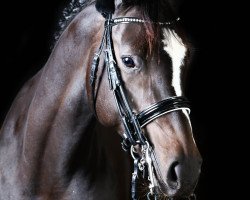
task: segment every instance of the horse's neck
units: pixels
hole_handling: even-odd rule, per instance
[[[77,153],[77,148],[84,134],[88,133],[89,125],[93,118],[92,114],[88,108],[84,93],[84,74],[83,70],[73,68],[74,66],[69,66],[57,64],[52,61],[48,62],[44,69],[27,83],[18,95],[10,110],[1,130],[0,149],[0,169],[1,177],[6,177],[7,183],[15,185],[20,181],[20,187],[25,187],[20,189],[17,193],[27,193],[27,198],[29,194],[48,193],[46,189],[51,190],[52,185],[60,184],[64,185],[66,183],[62,180],[63,175],[69,173],[73,174],[76,167],[76,163],[70,163]],[[89,147],[86,140],[82,145]],[[56,69],[51,69],[53,64]],[[12,176],[12,181],[8,178]],[[72,178],[68,175],[66,178]],[[89,131],[88,136],[91,135]],[[18,188],[16,186],[12,189]]]
[[[80,43],[78,47],[76,47],[70,36],[63,36],[43,69],[24,86],[16,98],[3,125],[1,132],[2,141],[3,145],[10,143],[14,143],[15,139],[18,140],[18,144],[21,156],[21,161],[28,166],[34,165],[34,168],[37,168],[38,163],[34,162],[38,157],[43,156],[52,152],[56,154],[49,156],[61,157],[59,149],[68,148],[75,145],[82,132],[84,132],[92,116],[86,101],[85,84],[86,71],[87,61],[83,59],[83,50]],[[61,160],[58,164],[61,164],[65,161]],[[72,33],[68,31],[68,34]]]
[[[89,184],[97,179],[98,173],[107,178],[108,174],[106,170],[109,164],[105,162],[110,146],[100,140],[102,136],[93,130],[96,124],[87,104],[85,79],[87,74],[86,69],[90,62],[88,59],[89,55],[93,48],[93,31],[98,31],[88,28],[89,32],[80,25],[90,26],[92,18],[87,21],[80,21],[75,20],[64,33],[51,55],[45,67],[24,86],[16,98],[7,116],[0,133],[0,175],[2,180],[6,179],[6,184],[1,184],[0,191],[2,195],[6,185],[11,184],[15,185],[18,184],[22,191],[11,191],[13,195],[25,195],[41,193],[48,194],[55,190],[65,190],[67,183],[69,188],[72,180],[75,175],[80,173]],[[88,16],[88,12],[83,14]]]

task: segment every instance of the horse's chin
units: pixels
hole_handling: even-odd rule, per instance
[[[191,198],[192,193],[183,194],[177,193],[172,190],[168,188],[167,188],[165,184],[159,183],[162,181],[159,181],[154,175],[155,190],[154,190],[157,195],[157,199],[168,200],[192,200],[196,198]],[[149,183],[146,179],[140,178],[139,185],[138,189],[140,198],[138,199],[145,199],[142,197],[146,197],[149,191]]]
[[[156,178],[155,174],[154,177],[154,181],[156,185],[155,190],[155,191],[162,199],[177,200],[184,200],[191,199],[193,198],[189,198],[193,195],[193,191],[190,191],[180,190],[180,184],[179,186],[175,186],[175,188],[172,188],[172,187],[167,185],[163,180]],[[177,187],[177,190],[176,188]]]

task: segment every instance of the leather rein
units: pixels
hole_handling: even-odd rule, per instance
[[[133,17],[124,17],[112,19],[112,14],[107,14],[104,27],[104,31],[100,46],[93,59],[91,67],[90,82],[92,89],[92,98],[93,108],[96,116],[96,111],[95,104],[96,100],[95,89],[96,78],[100,57],[103,51],[105,52],[105,64],[107,71],[110,90],[112,90],[116,103],[117,108],[125,130],[123,136],[122,147],[125,151],[129,150],[134,162],[134,169],[132,174],[131,187],[131,200],[137,200],[137,192],[136,190],[139,173],[147,174],[147,177],[143,176],[149,181],[149,191],[147,195],[147,199],[157,199],[157,194],[156,185],[154,177],[155,169],[155,159],[153,149],[144,134],[142,128],[155,119],[168,113],[178,110],[188,110],[190,113],[189,102],[184,96],[176,96],[165,99],[159,102],[155,103],[139,113],[135,113],[129,103],[123,84],[122,78],[116,61],[112,39],[112,27],[119,24],[134,23],[147,23],[144,20]],[[173,22],[158,23],[166,26],[173,23]],[[140,154],[138,151],[138,146],[140,150]]]

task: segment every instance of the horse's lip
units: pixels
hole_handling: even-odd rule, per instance
[[[168,185],[164,182],[163,181],[160,177],[160,179],[158,178],[156,178],[155,174],[154,176],[155,181],[156,185],[156,189],[157,188],[156,192],[161,193],[165,196],[169,197],[170,198],[176,197],[175,196],[176,190],[173,189],[173,188],[166,186]]]
[[[173,185],[172,187],[167,185],[167,183],[165,183],[162,177],[162,176],[159,165],[157,162],[157,159],[154,151],[153,150],[151,156],[155,159],[151,159],[153,160],[154,171],[153,175],[154,181],[156,184],[158,190],[165,195],[169,197],[173,197],[174,196]],[[176,186],[174,187],[178,187],[180,186]]]
[[[189,198],[193,193],[195,191],[180,191],[180,189],[182,186],[182,185],[178,180],[176,183],[172,183],[168,184],[164,181],[159,165],[157,161],[157,158],[154,151],[152,149],[151,152],[151,157],[153,162],[154,170],[153,176],[154,182],[156,185],[156,192],[162,193],[163,195],[169,197],[167,198],[180,199],[189,199]],[[197,181],[195,185],[196,185],[198,181]],[[191,187],[194,188],[196,187]]]
[[[154,181],[156,185],[156,192],[161,193],[165,196],[169,198],[171,198],[180,200],[184,199],[183,200],[189,199],[189,197],[194,193],[192,192],[191,192],[187,194],[179,193],[179,188],[180,190],[181,185],[178,181],[176,184],[177,185],[167,185],[162,178],[161,172],[160,171],[159,166],[156,165],[158,164],[153,162],[154,167],[154,171],[153,175]]]

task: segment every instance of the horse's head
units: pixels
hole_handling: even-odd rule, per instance
[[[118,67],[126,97],[134,113],[139,113],[148,107],[156,103],[169,98],[183,95],[183,82],[187,69],[188,57],[190,54],[190,49],[180,25],[166,1],[159,1],[157,6],[151,4],[146,1],[138,1],[139,3],[135,5],[130,4],[128,0],[127,3],[119,4],[115,4],[116,9],[113,18],[122,17],[134,17],[148,21],[143,23],[135,23],[119,24],[112,27],[112,43],[114,50],[114,59]],[[154,152],[152,153],[154,170],[154,180],[164,194],[170,197],[176,197],[189,196],[193,191],[197,183],[200,172],[201,164],[202,160],[194,140],[188,110],[181,107],[177,109],[173,109],[169,112],[158,116],[142,126],[143,133],[152,147]],[[118,110],[116,101],[113,94],[115,92],[110,90],[109,73],[106,69],[111,60],[109,60],[104,68],[104,61],[100,62],[96,87],[96,101],[95,103],[96,113],[100,122],[107,126],[113,126],[122,135],[126,131]],[[174,22],[170,25],[162,24],[158,22]]]

